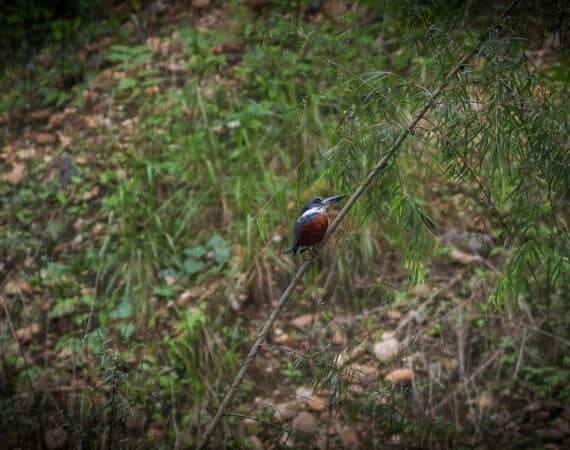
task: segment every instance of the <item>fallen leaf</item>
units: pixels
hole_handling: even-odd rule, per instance
[[[57,358],[61,360],[66,360],[72,357],[73,355],[73,350],[69,348],[64,348],[57,354]]]
[[[32,289],[27,281],[23,279],[13,279],[15,280],[8,281],[5,286],[5,293],[9,295],[19,295],[27,293],[30,293]]]
[[[105,225],[102,223],[99,222],[95,224],[92,229],[92,233],[96,236],[98,236],[102,235],[105,229]]]
[[[25,342],[29,342],[32,338],[32,337],[36,336],[40,333],[41,329],[38,323],[34,323],[29,326],[19,329],[15,332],[16,336],[19,341]]]
[[[56,113],[52,114],[50,118],[46,127],[49,131],[57,127],[59,127],[67,116],[67,112],[58,112],[60,113]]]
[[[97,128],[101,126],[103,122],[103,116],[99,114],[99,115],[84,116],[84,121],[87,127],[90,128]]]
[[[350,349],[346,349],[339,353],[335,360],[335,365],[339,368],[341,368],[350,362],[356,360],[366,353],[367,349],[367,342],[365,341]]]
[[[177,300],[176,303],[179,307],[185,306],[192,302],[198,301],[207,290],[204,286],[196,286],[183,292]]]
[[[5,156],[9,154],[14,153],[15,149],[16,148],[12,145],[5,145],[2,149],[2,154]]]
[[[66,147],[70,145],[72,140],[72,138],[60,132],[58,132],[57,135],[62,145]]]
[[[210,47],[209,51],[214,54],[219,54],[227,52],[237,52],[241,50],[242,44],[238,42],[232,41],[221,42]]]
[[[50,108],[47,108],[43,109],[34,111],[29,114],[29,118],[37,120],[47,119],[52,113],[52,109]]]
[[[193,0],[192,3],[192,7],[193,7],[197,9],[201,9],[206,7],[210,5],[210,1],[212,0]]]
[[[23,180],[27,174],[26,165],[22,163],[17,162],[13,162],[11,171],[3,174],[0,178],[1,181],[6,182],[13,185],[19,185]]]
[[[153,53],[157,53],[160,51],[161,43],[161,38],[159,37],[151,37],[147,38],[146,43],[150,48]]]
[[[539,68],[546,64],[550,63],[555,57],[556,53],[552,48],[542,48],[537,50],[525,50],[524,53],[525,55],[536,68]]]
[[[53,134],[43,133],[39,133],[41,134],[36,135],[36,142],[41,145],[51,145],[56,143],[57,141],[57,137]]]
[[[410,294],[415,297],[418,296],[423,296],[427,295],[430,291],[430,289],[428,285],[424,283],[420,283],[415,285],[410,289]]]
[[[83,236],[84,235],[79,234],[70,242],[71,248],[75,249],[79,248],[84,239]]]
[[[479,409],[482,410],[489,410],[494,404],[494,398],[492,394],[488,391],[483,391],[479,396],[477,400],[477,404]]]
[[[36,149],[32,147],[28,148],[19,150],[15,152],[16,156],[21,160],[28,160],[33,158],[37,153]]]
[[[349,378],[353,378],[359,381],[369,383],[375,382],[379,376],[379,372],[376,366],[369,364],[364,364],[354,363],[349,366],[348,371]]]
[[[92,189],[86,192],[81,196],[81,200],[86,201],[87,201],[91,200],[99,196],[101,189],[99,185],[95,185]]]
[[[127,118],[121,122],[121,127],[126,133],[130,135],[133,133],[135,125],[137,121],[136,118]]]
[[[245,426],[253,426],[257,424],[259,422],[253,418],[247,417],[248,418],[244,418],[241,420],[241,424]]]
[[[387,316],[389,320],[395,321],[399,321],[402,317],[402,313],[399,311],[395,310],[391,310],[387,312]]]
[[[149,86],[144,89],[144,92],[149,95],[152,95],[157,93],[160,92],[160,88],[159,87],[155,85],[156,86]]]
[[[81,290],[81,294],[87,296],[95,296],[96,290],[94,287],[83,287]]]
[[[188,71],[188,67],[185,61],[178,61],[176,62],[169,62],[164,65],[164,68],[168,71],[174,73],[183,73]]]

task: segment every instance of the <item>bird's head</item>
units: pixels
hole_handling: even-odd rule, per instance
[[[330,204],[334,203],[346,197],[346,194],[341,194],[330,197],[324,198],[320,197],[316,197],[307,202],[303,207],[301,211],[301,215],[309,211],[320,212],[325,212],[327,208]]]

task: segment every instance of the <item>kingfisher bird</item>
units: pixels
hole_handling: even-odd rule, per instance
[[[297,250],[302,246],[301,253],[318,244],[323,238],[328,227],[328,219],[326,213],[328,206],[346,197],[346,194],[341,194],[326,198],[317,197],[312,199],[304,205],[299,216],[294,225],[293,241],[291,246],[283,251],[283,253],[291,253],[296,254]]]

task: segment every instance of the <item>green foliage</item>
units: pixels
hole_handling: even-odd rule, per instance
[[[176,379],[181,383],[188,384],[190,397],[191,397],[194,411],[198,410],[200,400],[204,394],[208,382],[207,378],[201,369],[202,352],[200,348],[203,342],[204,334],[204,327],[206,323],[206,316],[202,307],[199,306],[178,312],[179,320],[179,334],[177,337],[165,336],[163,340],[170,368],[176,372]]]
[[[80,52],[90,42],[110,32],[118,33],[117,17],[110,17],[102,23],[94,23],[95,19],[105,12],[104,2],[90,0],[74,1],[54,7],[49,1],[39,1],[17,0],[19,1],[0,4],[0,28],[3,32],[0,36],[0,83],[3,93],[0,99],[0,113],[8,112],[13,115],[21,114],[24,110],[40,109],[46,106],[62,107],[73,99],[81,102],[81,94],[84,82],[89,81],[100,65],[100,58],[97,52],[91,54],[85,59]]]
[[[206,265],[205,260],[211,252],[212,257],[217,264],[221,265],[225,263],[231,255],[231,245],[229,241],[217,233],[214,233],[204,245],[198,245],[184,249],[184,253],[187,257],[183,264],[184,268],[188,275],[192,275],[201,271]]]
[[[116,89],[119,94],[125,91],[130,92],[130,99],[143,95],[145,89],[156,85],[155,77],[159,74],[159,70],[151,67],[152,54],[149,46],[145,45],[129,46],[118,44],[110,47],[106,59],[112,63],[116,63],[118,70],[122,71],[125,75],[118,84]]]
[[[3,31],[0,42],[2,50],[0,54],[1,69],[5,63],[16,57],[29,56],[29,51],[39,48],[48,41],[62,42],[75,34],[85,23],[96,9],[103,7],[102,2],[94,0],[84,0],[69,2],[54,8],[51,2],[43,0],[36,1],[18,0],[0,5],[0,27]]]
[[[562,366],[556,366],[534,367],[528,366],[524,368],[522,376],[527,383],[534,394],[541,399],[549,399],[554,398],[559,399],[563,402],[570,402],[570,389],[569,385],[570,379],[570,359],[565,357]]]

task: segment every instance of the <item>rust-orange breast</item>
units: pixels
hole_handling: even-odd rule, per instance
[[[312,246],[321,241],[325,234],[328,226],[328,220],[326,215],[322,214],[315,214],[311,221],[301,224],[300,233],[299,246]]]

